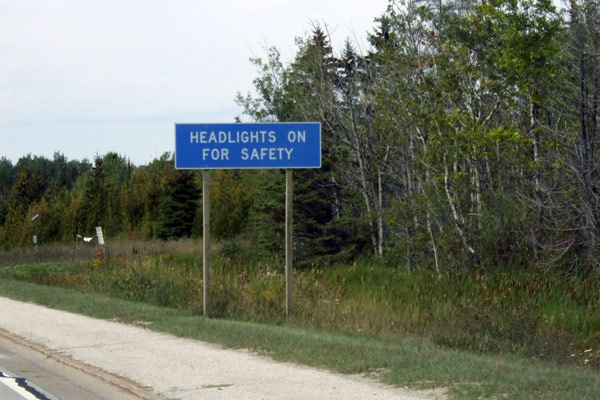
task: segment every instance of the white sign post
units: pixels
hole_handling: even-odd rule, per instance
[[[104,246],[105,244],[103,236],[102,227],[96,227],[96,234],[98,239],[99,245]]]
[[[98,239],[99,245],[103,247],[102,248],[98,255],[99,260],[102,261],[103,258],[106,254],[106,250],[105,243],[102,230],[102,227],[96,227],[96,235]]]
[[[35,247],[36,253],[38,250],[38,226],[37,219],[39,216],[39,214],[35,214],[31,219],[31,221],[35,221],[35,233],[33,236],[32,240]]]

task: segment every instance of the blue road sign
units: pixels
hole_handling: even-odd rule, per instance
[[[175,124],[175,168],[180,169],[222,169],[283,168],[287,169],[298,168],[321,168],[321,125],[317,122],[295,122],[293,123],[243,123],[221,124]]]

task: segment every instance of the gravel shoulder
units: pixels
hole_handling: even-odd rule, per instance
[[[168,334],[154,332],[144,328],[111,321],[100,320],[0,297],[0,333],[44,353],[49,357],[58,357],[71,362],[73,367],[87,369],[102,379],[110,381],[112,376],[116,385],[129,382],[128,390],[148,388],[153,394],[146,398],[189,399],[284,399],[357,399],[421,400],[446,399],[442,391],[415,391],[389,387],[362,377],[341,375],[318,369],[277,362],[249,351],[227,349],[195,340],[179,338]],[[140,390],[140,399],[144,396]]]

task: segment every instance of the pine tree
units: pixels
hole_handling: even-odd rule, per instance
[[[95,165],[91,174],[88,178],[85,184],[85,188],[81,208],[78,214],[78,223],[76,228],[79,234],[91,234],[96,226],[105,226],[107,219],[107,194],[106,175],[104,171],[103,159],[98,156],[95,160]]]
[[[6,247],[14,247],[28,243],[29,238],[27,229],[29,211],[42,197],[46,189],[48,184],[39,172],[32,173],[28,168],[23,168],[10,191],[8,199],[8,211],[4,226],[4,236],[0,240]]]
[[[158,205],[158,217],[154,224],[154,237],[164,240],[171,239],[176,239],[184,237],[189,237],[191,234],[199,198],[199,191],[195,183],[194,175],[194,171],[176,170],[165,168],[166,175],[163,184],[164,191]]]

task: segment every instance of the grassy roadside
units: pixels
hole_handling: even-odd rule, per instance
[[[590,368],[600,368],[600,275],[582,279],[550,271],[528,270],[492,270],[484,275],[473,273],[454,273],[439,277],[429,272],[408,273],[405,268],[378,264],[372,261],[358,262],[351,265],[333,265],[323,269],[308,268],[297,271],[294,280],[294,314],[291,321],[285,321],[285,280],[280,260],[275,257],[258,256],[238,247],[227,251],[221,250],[214,254],[211,272],[211,308],[213,316],[221,319],[250,321],[274,325],[291,322],[297,326],[331,332],[368,334],[384,338],[421,337],[443,347],[485,354],[513,354],[521,357]],[[71,289],[85,293],[95,292],[122,299],[202,314],[202,259],[199,254],[179,251],[146,255],[115,256],[113,250],[113,256],[102,261],[75,262],[67,261],[0,266],[0,278],[16,280]]]
[[[150,322],[149,329],[221,344],[228,347],[253,349],[275,359],[326,368],[345,373],[372,374],[384,382],[394,385],[419,388],[446,387],[452,398],[461,399],[498,398],[531,399],[600,399],[600,381],[597,370],[573,366],[560,366],[513,357],[485,356],[463,351],[440,348],[426,340],[408,339],[387,339],[361,334],[326,333],[321,331],[284,325],[274,325],[203,318],[194,314],[191,310],[168,308],[121,300],[95,293],[85,293],[16,281],[0,280],[0,295],[23,301],[30,301],[55,308],[101,318],[114,318],[131,323],[138,321]]]

